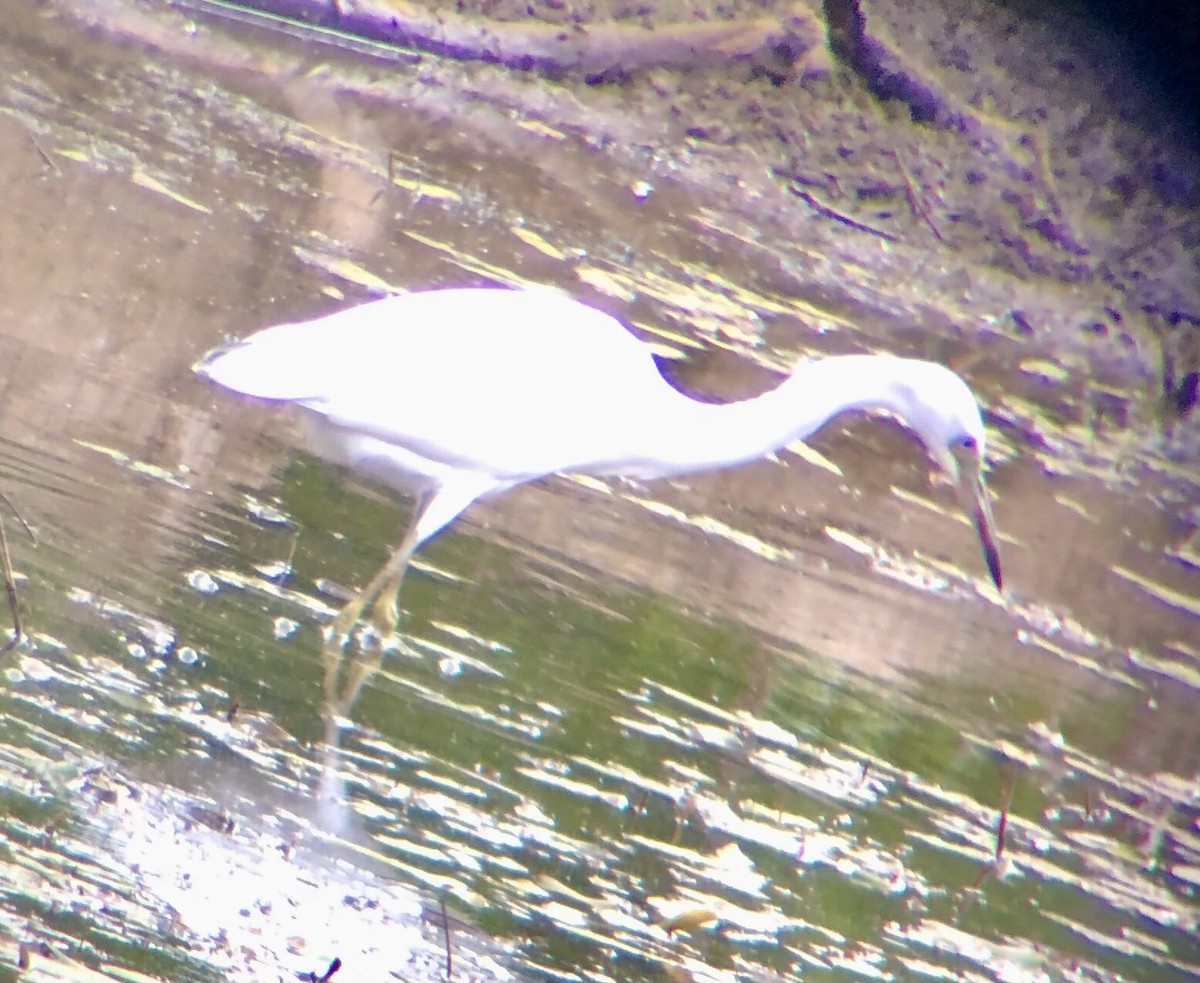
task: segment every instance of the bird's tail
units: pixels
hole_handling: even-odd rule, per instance
[[[246,339],[213,349],[193,365],[193,371],[233,391],[246,395],[275,400],[306,400],[320,393],[321,367],[324,362],[306,342],[304,324],[285,324],[263,330]]]

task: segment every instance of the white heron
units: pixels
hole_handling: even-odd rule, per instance
[[[674,389],[659,372],[648,348],[615,319],[557,291],[474,288],[416,292],[374,301],[310,321],[271,327],[208,353],[195,366],[196,371],[236,393],[299,405],[311,416],[322,451],[344,463],[418,495],[409,530],[382,569],[333,622],[334,637],[347,638],[369,602],[374,604],[375,625],[390,633],[397,622],[396,594],[412,553],[478,499],[551,474],[576,472],[650,479],[746,463],[810,435],[835,416],[849,410],[887,410],[917,434],[938,466],[955,482],[979,536],[991,580],[1002,590],[1002,576],[990,504],[983,479],[985,432],[977,401],[964,381],[948,368],[932,362],[881,355],[849,355],[799,361],[778,387],[755,398],[724,404],[703,404]]]

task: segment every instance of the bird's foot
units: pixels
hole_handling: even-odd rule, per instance
[[[325,628],[324,633],[326,643],[343,650],[350,640],[361,617],[364,605],[364,599],[360,595],[348,602]]]
[[[372,607],[372,622],[382,637],[387,638],[395,635],[400,619],[399,609],[396,594],[385,590],[376,599]]]
[[[385,630],[380,627],[372,620],[363,623],[362,627],[355,633],[354,637],[359,653],[384,655],[396,653],[410,654],[410,650],[404,642],[402,634],[395,629]]]
[[[397,629],[400,619],[398,600],[400,586],[404,573],[404,566],[394,572],[386,565],[366,588],[346,603],[326,629],[325,637],[327,646],[334,646],[344,650],[352,638],[356,638],[360,648],[366,651],[393,651],[400,645]],[[369,604],[370,615],[359,629]]]
[[[400,620],[399,610],[394,594],[384,593],[375,600],[368,618],[363,617],[367,599],[360,595],[345,605],[326,627],[324,632],[326,643],[344,651],[353,638],[361,650],[387,652],[402,648],[403,644],[397,631]]]

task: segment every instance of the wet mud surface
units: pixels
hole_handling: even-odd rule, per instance
[[[966,7],[957,16],[865,3],[834,24],[833,44],[754,45],[778,24],[809,41],[837,10],[748,3],[697,19],[691,7],[538,6],[534,25],[514,5],[458,6],[452,26],[468,41],[549,24],[596,36],[582,48],[610,52],[646,25],[704,27],[701,61],[515,69],[501,59],[379,45],[201,4],[18,4],[0,31],[0,180],[6,206],[0,221],[0,487],[37,533],[4,516],[26,636],[0,658],[0,979],[319,979],[339,957],[344,979],[855,979],[867,976],[1011,979],[1188,979],[1198,972],[1200,645],[1200,442],[1186,394],[1196,355],[1196,159],[1186,120],[1083,26],[1014,8]],[[320,627],[384,559],[408,511],[403,500],[311,457],[296,421],[211,390],[189,372],[196,357],[224,339],[400,288],[553,283],[620,317],[671,360],[685,389],[718,400],[760,391],[799,354],[883,350],[941,359],[961,369],[986,405],[1007,596],[989,587],[972,532],[908,435],[883,420],[844,419],[796,453],[728,472],[647,486],[558,478],[479,505],[425,551],[404,592],[404,646],[377,665],[352,649],[340,670],[363,673],[363,690],[332,712]],[[706,26],[732,19],[760,26],[716,43]]]

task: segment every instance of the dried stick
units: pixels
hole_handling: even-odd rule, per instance
[[[910,174],[897,150],[891,149],[887,152],[895,161],[905,185],[907,199],[914,213],[926,223],[940,244],[945,244],[945,240],[932,219],[927,208],[918,194]]]
[[[805,202],[821,216],[830,219],[853,229],[873,235],[892,242],[899,241],[897,237],[884,231],[865,224],[843,213],[839,212],[815,198],[812,194],[799,188],[793,183],[788,190]]]
[[[816,15],[801,4],[774,16],[726,21],[664,23],[652,29],[636,23],[596,23],[584,28],[524,20],[499,21],[468,17],[454,12],[452,4],[438,10],[404,0],[358,0],[353,4],[333,4],[326,0],[260,0],[259,7],[272,13],[328,24],[331,15],[338,30],[443,56],[502,64],[510,68],[551,72],[579,72],[600,80],[652,68],[688,70],[707,66],[719,68],[741,60],[798,63],[806,52],[825,44],[824,26]]]

